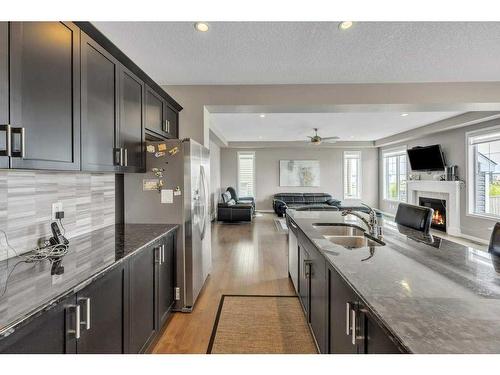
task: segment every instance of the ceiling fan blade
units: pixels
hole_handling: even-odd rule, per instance
[[[341,139],[337,136],[332,136],[334,137],[323,137],[322,140],[324,141],[333,140],[337,140]]]

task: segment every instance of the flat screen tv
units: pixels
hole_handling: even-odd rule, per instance
[[[407,150],[407,152],[411,168],[414,171],[440,171],[445,169],[445,159],[440,145],[430,145],[432,146],[418,147],[413,148]]]

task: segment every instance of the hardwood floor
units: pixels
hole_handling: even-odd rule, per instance
[[[198,300],[192,313],[175,313],[155,347],[152,353],[206,353],[221,294],[250,294],[291,295],[295,294],[293,287],[288,277],[287,264],[287,257],[288,247],[286,234],[278,232],[273,221],[276,216],[272,214],[263,214],[254,219],[252,224],[212,224],[212,271]]]

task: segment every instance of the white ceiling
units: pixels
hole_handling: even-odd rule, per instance
[[[319,128],[318,134],[323,137],[337,136],[344,141],[373,141],[458,115],[461,112],[410,112],[408,116],[402,117],[400,112],[376,112],[374,113],[267,113],[263,119],[258,113],[214,113],[210,115],[210,127],[215,129],[217,134],[222,134],[228,142],[236,142],[295,141],[306,140],[308,136],[313,135],[313,128]]]
[[[340,31],[335,22],[212,22],[207,33],[195,32],[192,22],[93,22],[97,27],[155,80],[161,84],[268,84],[345,83],[420,82],[486,81],[498,81],[500,76],[500,22],[359,22],[346,31]]]

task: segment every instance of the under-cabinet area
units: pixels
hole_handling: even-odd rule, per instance
[[[68,253],[54,271],[48,262],[35,265],[23,262],[22,258],[12,258],[1,263],[0,268],[5,269],[13,262],[20,264],[10,274],[0,299],[0,308],[3,312],[0,324],[0,353],[140,353],[148,351],[158,337],[172,312],[174,303],[176,240],[178,225],[129,224],[109,226],[75,238],[71,242]],[[18,290],[24,291],[20,297]]]

